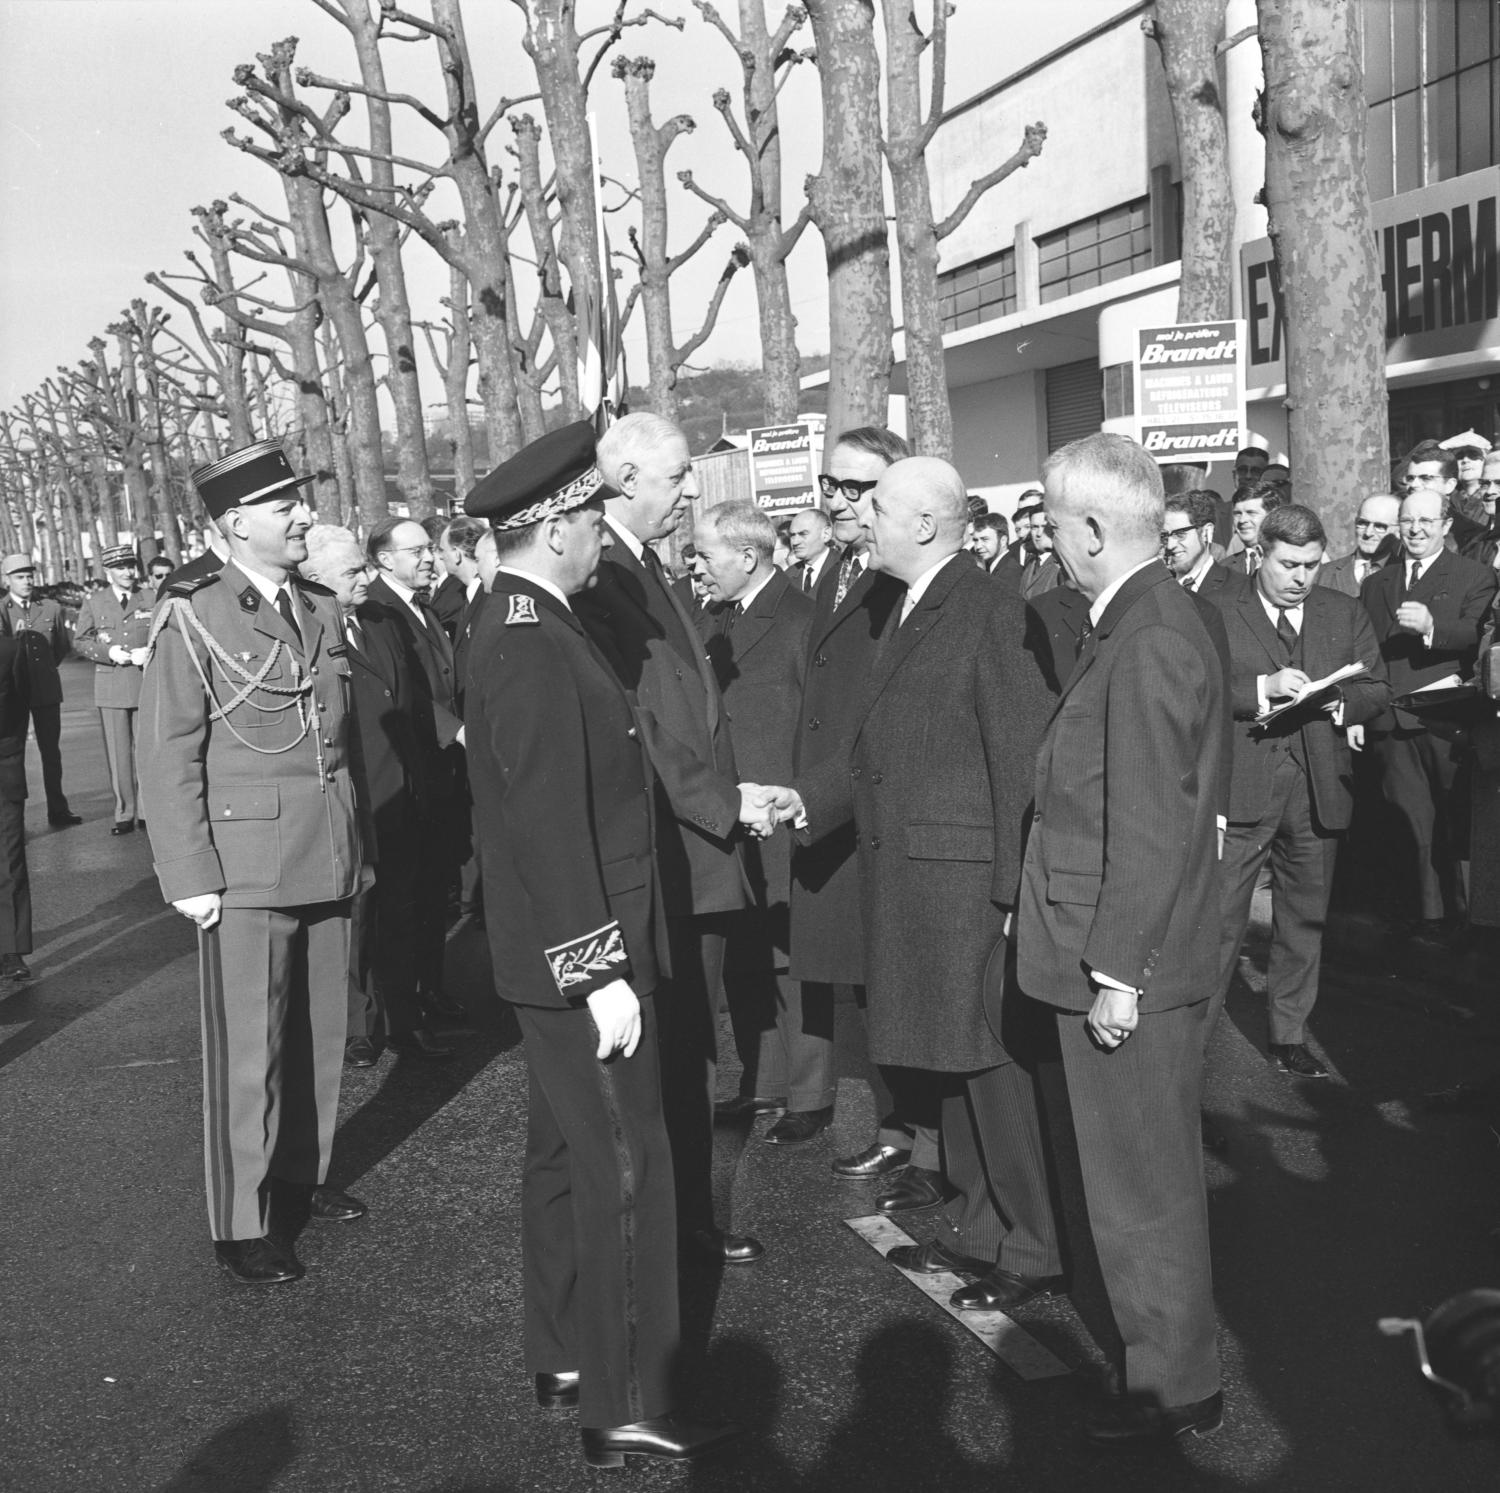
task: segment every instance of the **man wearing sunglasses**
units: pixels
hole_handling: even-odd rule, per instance
[[[1400,500],[1392,494],[1377,494],[1367,497],[1361,504],[1354,524],[1355,550],[1323,566],[1316,583],[1357,597],[1365,580],[1388,562],[1399,549],[1397,528]]]

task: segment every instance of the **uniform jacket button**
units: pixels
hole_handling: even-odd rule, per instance
[[[883,774],[877,771],[872,773],[870,779],[872,783],[878,785],[883,782]]]
[[[827,661],[826,655],[820,653],[815,656],[815,666],[821,667],[826,665]]]
[[[850,774],[852,778],[856,779],[861,778],[862,770],[859,766],[855,766],[850,769]]]
[[[627,729],[627,736],[633,739],[638,736],[637,728],[633,727]]]
[[[873,849],[879,849],[881,845],[881,838],[878,836],[871,836],[870,841],[870,847]]]
[[[819,730],[821,722],[818,718],[814,718],[809,721],[808,726],[808,730]]]

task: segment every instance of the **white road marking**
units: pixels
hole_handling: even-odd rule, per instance
[[[949,1296],[965,1282],[952,1273],[922,1274],[904,1270],[899,1272],[943,1310],[971,1332],[1023,1379],[1030,1380],[1071,1375],[1073,1371],[1004,1312],[963,1312],[950,1305]],[[845,1224],[884,1257],[894,1247],[915,1242],[896,1224],[882,1215],[846,1219]]]

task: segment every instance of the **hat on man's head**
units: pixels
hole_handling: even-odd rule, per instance
[[[0,574],[7,576],[21,572],[30,571],[34,572],[35,565],[30,555],[18,554],[6,555],[0,563]]]
[[[488,519],[496,530],[511,530],[526,527],[582,506],[608,490],[596,462],[595,433],[591,422],[583,419],[542,436],[482,478],[464,499],[464,511],[472,517]]]
[[[233,508],[269,499],[281,491],[313,481],[313,476],[300,477],[295,474],[279,440],[269,439],[253,443],[192,471],[191,479],[207,512],[216,519]]]
[[[136,566],[137,558],[134,548],[129,545],[118,545],[103,550],[100,557],[102,565],[106,568],[110,568],[118,566]]]
[[[1450,437],[1438,443],[1442,449],[1457,451],[1466,448],[1476,449],[1482,453],[1487,453],[1492,449],[1491,442],[1471,428],[1455,436]]]

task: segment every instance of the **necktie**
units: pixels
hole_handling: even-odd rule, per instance
[[[302,635],[294,612],[290,594],[284,587],[277,590],[276,601],[276,608],[300,644],[302,640]]]
[[[1081,657],[1086,647],[1094,634],[1094,626],[1090,617],[1085,615],[1077,640],[1077,656]]]
[[[1258,549],[1251,549],[1246,552],[1246,573],[1254,576],[1260,565],[1261,556]]]
[[[841,605],[848,591],[861,570],[859,558],[851,552],[845,555],[841,562],[836,586],[835,601],[835,610]]]
[[[1278,614],[1276,630],[1284,649],[1287,661],[1291,662],[1294,656],[1298,635],[1297,631],[1290,620],[1286,609],[1278,609]]]
[[[810,563],[804,563],[802,577],[802,583],[801,588],[804,593],[810,593],[813,588],[813,571]]]
[[[1191,592],[1194,590],[1193,583],[1193,577],[1189,575],[1178,577],[1180,586],[1185,590]]]
[[[737,602],[725,608],[719,619],[718,635],[724,637],[732,637],[737,622],[743,611],[742,605]]]
[[[359,626],[358,620],[352,612],[345,617],[346,632],[349,643],[357,649],[362,650],[362,637]]]
[[[1408,564],[1405,590],[1404,594],[1409,594],[1414,588],[1420,577],[1420,563],[1414,560]]]

